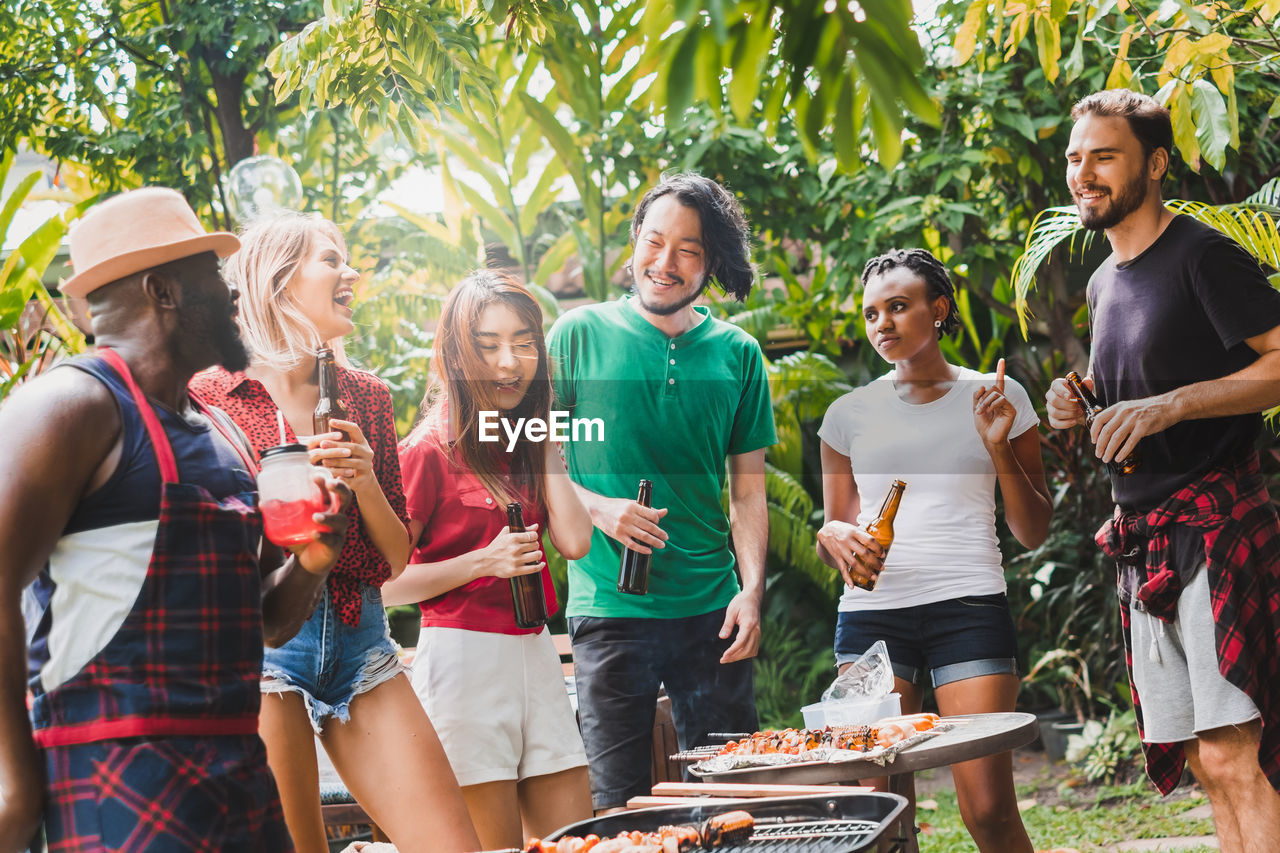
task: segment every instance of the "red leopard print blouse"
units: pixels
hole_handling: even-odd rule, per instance
[[[338,380],[340,395],[350,411],[351,420],[359,425],[374,453],[373,462],[374,473],[392,509],[407,527],[407,513],[397,452],[397,441],[391,396],[384,383],[372,374],[338,366]],[[196,375],[188,387],[206,402],[223,409],[245,433],[259,454],[280,443],[276,405],[262,384],[239,372],[234,374],[218,367]],[[327,582],[336,610],[344,623],[354,626],[359,624],[362,588],[366,586],[379,586],[390,577],[390,567],[360,524],[358,507],[353,500],[347,510],[350,523],[347,540],[337,563]],[[287,441],[296,441],[296,436],[286,422]]]

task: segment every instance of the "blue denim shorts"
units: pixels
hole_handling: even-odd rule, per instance
[[[898,609],[839,612],[835,638],[835,651],[837,666],[854,660],[878,640],[885,640],[896,676],[913,684],[919,683],[925,667],[930,669],[933,687],[969,678],[997,674],[1016,674],[1016,635],[1006,596],[1002,594],[969,596]]]
[[[405,671],[398,657],[398,650],[390,635],[379,587],[365,587],[362,593],[362,606],[359,626],[351,627],[340,620],[326,586],[320,602],[297,635],[280,648],[265,650],[261,690],[265,694],[296,692],[302,695],[314,729],[319,735],[325,722],[332,716],[345,723],[349,718],[349,706],[354,697],[369,690]]]

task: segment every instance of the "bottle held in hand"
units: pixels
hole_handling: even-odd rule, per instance
[[[621,558],[617,586],[618,591],[634,595],[647,595],[652,553],[639,553],[628,546],[624,550]],[[652,504],[652,481],[643,478],[639,484],[637,503],[649,508]]]
[[[523,628],[537,628],[546,624],[548,617],[545,597],[543,589],[541,571],[511,577],[510,582],[516,626]],[[512,502],[507,505],[508,525],[511,532],[524,532],[525,528],[521,502]]]
[[[899,480],[894,480],[891,485],[878,515],[866,528],[866,532],[877,541],[886,557],[894,538],[893,523],[899,508],[901,499],[906,487],[906,482]],[[875,579],[866,582],[856,581],[860,588],[870,591],[875,588]]]
[[[341,399],[338,387],[336,363],[333,351],[327,347],[323,347],[317,352],[319,389],[320,399],[313,413],[313,434],[318,435],[331,431],[330,419],[349,420],[349,411]]]
[[[1065,378],[1072,393],[1083,412],[1087,428],[1091,428],[1097,415],[1103,408],[1091,391],[1084,385],[1083,380],[1079,373],[1075,371],[1068,372]],[[1120,473],[1125,475],[1130,474],[1137,470],[1140,465],[1140,458],[1136,449],[1125,458],[1115,463]]]

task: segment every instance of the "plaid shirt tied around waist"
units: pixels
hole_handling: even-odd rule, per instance
[[[1177,565],[1171,565],[1170,531],[1176,525],[1202,530],[1216,637],[1216,649],[1221,675],[1245,692],[1261,712],[1262,729],[1259,762],[1273,785],[1280,790],[1280,694],[1274,687],[1280,683],[1280,523],[1264,484],[1256,452],[1251,452],[1234,463],[1214,469],[1187,485],[1150,512],[1141,515],[1116,508],[1113,518],[1104,523],[1095,537],[1102,550],[1117,561],[1126,662],[1132,687],[1132,651],[1128,602],[1131,594],[1140,608],[1167,622],[1173,621],[1183,582]],[[1176,789],[1186,759],[1180,743],[1144,744],[1147,774],[1163,795]],[[1138,692],[1132,691],[1139,732],[1143,732],[1143,719]],[[1137,574],[1137,591],[1128,589],[1123,579],[1131,570]]]

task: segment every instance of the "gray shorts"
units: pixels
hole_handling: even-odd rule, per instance
[[[1141,701],[1145,740],[1149,743],[1170,743],[1192,740],[1198,733],[1231,725],[1238,725],[1260,718],[1260,712],[1248,696],[1219,673],[1214,625],[1207,572],[1202,565],[1184,587],[1178,602],[1176,620],[1170,624],[1132,606],[1130,610],[1133,680]]]

